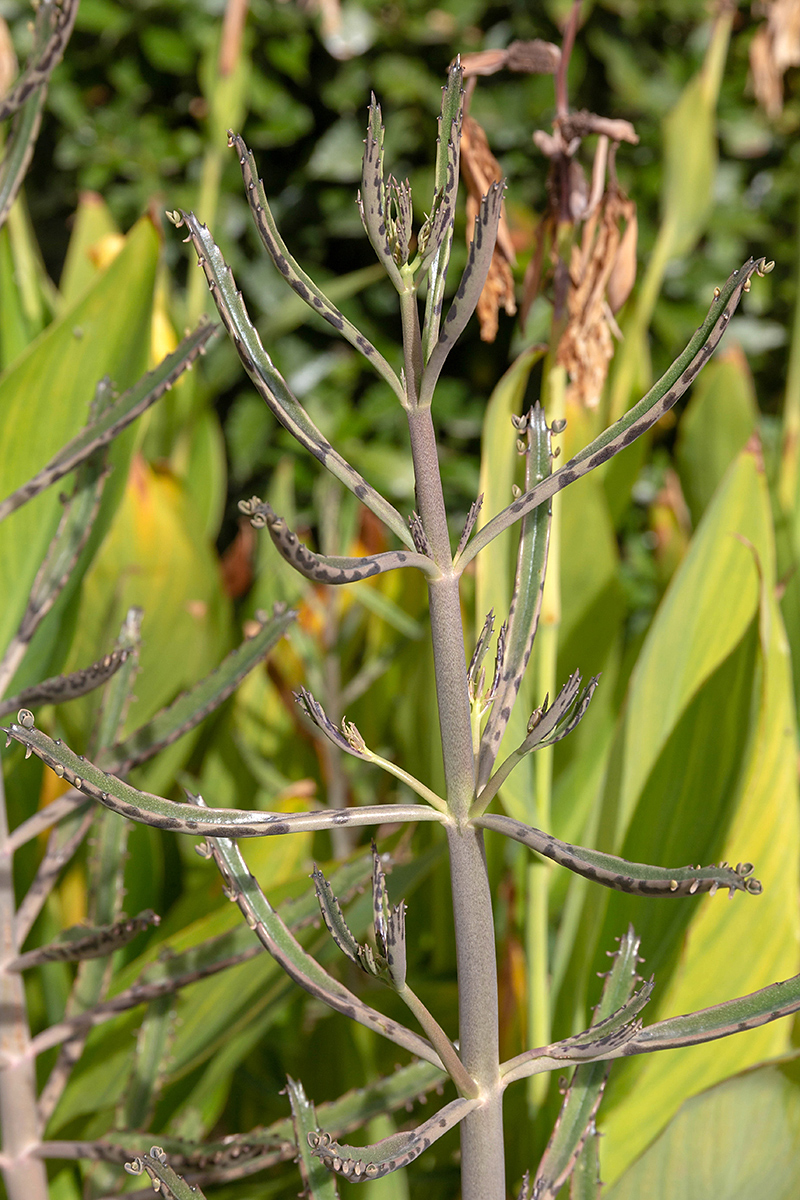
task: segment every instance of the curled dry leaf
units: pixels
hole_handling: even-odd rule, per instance
[[[514,41],[505,49],[491,49],[463,55],[461,61],[464,78],[493,75],[503,69],[523,73],[553,74],[557,70],[561,56],[560,49],[557,45],[538,39],[526,41]]]
[[[757,32],[751,43],[749,55],[753,89],[757,100],[770,118],[775,119],[781,115],[783,104],[783,77],[788,67],[800,65],[800,0],[770,0],[766,6],[766,19]]]
[[[492,342],[497,335],[499,310],[502,306],[508,315],[514,315],[516,311],[513,276],[510,269],[516,260],[515,251],[504,208],[500,221],[497,239],[487,278],[477,306],[482,341]],[[502,181],[503,175],[499,164],[492,154],[485,132],[474,118],[466,116],[463,122],[461,141],[461,166],[468,192],[466,208],[468,238],[471,242],[481,200],[493,183]]]
[[[568,297],[568,322],[558,347],[557,362],[566,368],[569,376],[567,399],[587,407],[595,407],[599,402],[613,350],[612,331],[617,332],[612,314],[622,306],[634,283],[636,270],[636,206],[613,186],[605,194],[600,208],[585,223],[580,245],[573,246],[570,268],[570,281]],[[624,235],[619,232],[622,221],[626,224]]]

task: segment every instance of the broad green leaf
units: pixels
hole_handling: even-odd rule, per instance
[[[101,269],[104,259],[108,258],[112,238],[119,237],[119,231],[108,207],[102,197],[97,192],[85,191],[80,195],[66,256],[59,283],[59,289],[64,306],[70,306],[82,295]]]
[[[217,666],[229,643],[229,605],[222,592],[217,562],[206,542],[195,513],[181,487],[170,476],[156,474],[138,457],[133,463],[125,495],[107,537],[85,580],[72,654],[81,662],[88,648],[101,645],[111,629],[115,633],[131,605],[143,607],[141,669],[136,686],[136,701],[129,707],[126,731],[136,729],[185,688]],[[63,713],[72,730],[81,719],[80,700]],[[175,766],[168,753],[156,762],[159,779]]]
[[[757,548],[768,577],[775,571],[769,506],[761,458],[756,448],[743,452],[731,468],[690,545],[689,551],[666,593],[654,619],[631,678],[622,728],[619,735],[620,777],[607,794],[602,826],[603,848],[619,851],[641,791],[672,730],[701,686],[737,646],[756,613],[758,602],[758,575],[751,551],[739,540],[743,536]]]
[[[0,310],[0,370],[9,366],[23,351],[31,339],[31,333],[17,282],[9,230],[4,226],[0,231],[0,294],[3,300]]]
[[[745,905],[725,906],[701,901],[683,939],[680,960],[664,988],[656,990],[656,1017],[685,1013],[740,996],[796,973],[798,966],[798,810],[795,717],[787,640],[774,595],[774,550],[769,525],[753,540],[762,573],[758,618],[755,686],[737,702],[750,719],[742,729],[743,752],[721,825],[726,830],[719,857],[734,861],[746,857],[757,865],[765,893]],[[651,1055],[614,1072],[601,1125],[606,1135],[601,1150],[604,1178],[612,1182],[659,1131],[687,1097],[756,1062],[785,1051],[789,1032],[785,1020],[709,1045]],[[768,519],[766,484],[755,455],[746,449],[731,468],[694,540],[700,542],[737,484],[740,496],[749,498],[748,518]],[[714,547],[708,547],[708,586],[716,587],[718,608],[705,614],[707,637],[711,638],[715,621],[721,627],[729,588],[716,579]],[[720,738],[741,690],[733,685],[718,696]],[[691,636],[704,605],[702,594],[697,594],[694,608],[684,607],[684,633]],[[694,766],[684,758],[674,763],[675,786]],[[691,575],[686,561],[678,575],[672,596]],[[701,808],[680,817],[684,824],[703,819]],[[720,529],[721,539],[739,545],[730,526]],[[753,548],[742,547],[749,557],[750,572],[756,573]],[[694,804],[707,803],[702,787]],[[658,660],[651,653],[650,670]]]
[[[79,303],[66,311],[15,362],[0,379],[0,419],[4,432],[4,450],[0,463],[0,492],[4,497],[34,475],[85,423],[97,381],[109,373],[120,388],[129,386],[144,372],[149,334],[150,310],[158,249],[158,237],[150,220],[144,218],[129,234],[122,252]],[[0,575],[6,587],[0,616],[0,647],[5,645],[19,622],[35,573],[58,522],[60,506],[56,489],[40,496],[10,516],[0,529]],[[102,507],[114,506],[122,480],[112,480]]]
[[[685,1101],[663,1132],[612,1186],[603,1189],[603,1200],[704,1200],[714,1195],[730,1200],[750,1200],[758,1195],[774,1200],[793,1200],[800,1192],[800,1085],[796,1062],[764,1066],[729,1080]]]
[[[694,389],[691,400],[680,421],[676,453],[677,465],[684,496],[696,526],[725,473],[756,427],[758,419],[758,408],[751,375],[741,350],[734,344],[715,358],[702,373]]]

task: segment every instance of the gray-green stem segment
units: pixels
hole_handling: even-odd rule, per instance
[[[408,415],[418,508],[431,553],[443,575],[428,584],[433,653],[448,807],[456,823],[448,828],[459,994],[459,1054],[466,1071],[478,1085],[484,1103],[466,1115],[461,1124],[462,1200],[506,1200],[499,1050],[498,992],[492,899],[481,831],[466,823],[475,795],[476,767],[472,742],[465,646],[457,573],[453,569],[434,430],[429,407],[410,408]]]

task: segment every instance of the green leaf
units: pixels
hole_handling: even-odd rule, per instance
[[[749,367],[740,349],[733,345],[714,359],[702,374],[695,386],[690,402],[681,418],[676,449],[676,461],[683,491],[694,525],[698,523],[729,466],[743,448],[756,427],[758,419],[758,408]]]
[[[800,1192],[800,1083],[796,1061],[765,1066],[728,1080],[684,1102],[662,1133],[613,1185],[603,1188],[604,1200],[675,1200],[705,1200],[714,1195],[730,1200],[749,1200],[758,1195],[774,1200],[793,1200]]]
[[[87,191],[80,195],[65,259],[59,282],[59,290],[64,305],[69,306],[82,296],[99,272],[97,251],[110,245],[108,239],[119,235],[117,226],[104,199],[97,192]]]
[[[287,1082],[287,1089],[291,1104],[300,1169],[306,1188],[307,1200],[338,1200],[335,1178],[312,1152],[309,1143],[309,1138],[318,1136],[319,1132],[314,1105],[307,1098],[302,1085],[288,1077]]]
[[[0,419],[4,432],[4,451],[0,465],[0,494],[5,497],[33,475],[85,424],[88,408],[98,380],[110,373],[121,388],[132,384],[144,370],[149,334],[150,311],[159,241],[151,221],[145,217],[128,235],[124,249],[80,302],[55,321],[0,378]],[[5,582],[0,617],[0,647],[5,645],[19,622],[34,577],[58,522],[60,506],[57,494],[53,490],[37,497],[0,526],[0,578]],[[103,511],[110,512],[125,478],[115,480],[107,491]]]
[[[658,991],[658,1016],[692,1012],[751,992],[797,972],[798,923],[798,819],[795,717],[786,637],[774,597],[774,553],[766,483],[758,456],[746,449],[735,462],[713,500],[655,620],[632,679],[618,765],[617,805],[611,788],[607,794],[606,830],[621,833],[631,816],[636,792],[644,788],[655,757],[705,674],[721,663],[749,679],[753,669],[735,659],[745,651],[747,638],[728,664],[723,663],[757,612],[758,619],[754,686],[717,688],[717,702],[727,721],[747,719],[740,733],[742,757],[719,817],[720,855],[734,860],[745,855],[757,863],[765,894],[751,904],[728,907],[701,902],[680,943],[680,960]],[[602,1149],[603,1177],[612,1182],[659,1131],[688,1096],[786,1047],[788,1031],[781,1021],[708,1046],[650,1056],[615,1072],[607,1095]],[[690,809],[651,808],[644,792],[635,818],[644,832],[661,826],[676,844],[682,826],[686,845],[700,816],[693,817]],[[677,790],[693,768],[676,741],[669,767]],[[701,782],[693,804],[704,807],[708,796]],[[661,795],[669,796],[668,780],[661,778]],[[735,534],[746,536],[753,545],[745,547]]]

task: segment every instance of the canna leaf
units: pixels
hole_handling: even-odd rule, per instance
[[[484,814],[473,819],[476,825],[504,834],[582,876],[612,889],[637,895],[682,897],[707,892],[713,895],[720,888],[728,888],[732,897],[734,891],[740,890],[758,896],[762,890],[760,882],[752,877],[752,863],[739,863],[735,869],[724,863],[702,867],[665,868],[630,862],[612,855],[562,842],[548,834],[503,815]]]
[[[87,426],[54,456],[42,470],[0,503],[0,520],[61,479],[107,445],[162,396],[204,351],[218,327],[204,320],[156,367],[120,396],[110,396],[102,411],[93,413]],[[106,379],[100,383],[106,392],[110,392],[110,381]]]
[[[478,532],[459,557],[458,565],[462,568],[500,533],[569,484],[606,462],[642,435],[673,406],[694,380],[719,343],[743,294],[749,287],[752,274],[767,274],[775,264],[751,259],[731,275],[712,303],[706,318],[684,351],[647,394],[622,417],[559,469],[518,499],[490,521]]]
[[[261,240],[275,265],[298,296],[334,328],[373,365],[378,374],[387,382],[402,403],[405,398],[403,387],[396,374],[384,358],[361,332],[352,325],[292,257],[279,232],[271,211],[263,184],[258,175],[254,158],[241,137],[229,130],[227,143],[237,151],[248,200]]]
[[[176,227],[186,226],[220,315],[233,341],[243,365],[262,397],[276,418],[292,436],[384,522],[409,549],[415,549],[410,532],[399,512],[361,477],[349,463],[338,454],[324,437],[295,397],[265,351],[257,331],[252,324],[232,274],[207,228],[198,221],[194,214],[178,211],[167,214]]]
[[[335,1142],[329,1133],[314,1133],[309,1136],[309,1144],[314,1155],[322,1159],[328,1169],[354,1182],[376,1179],[408,1165],[441,1136],[456,1125],[480,1103],[478,1099],[457,1098],[415,1130],[394,1135],[370,1146],[353,1147]]]

